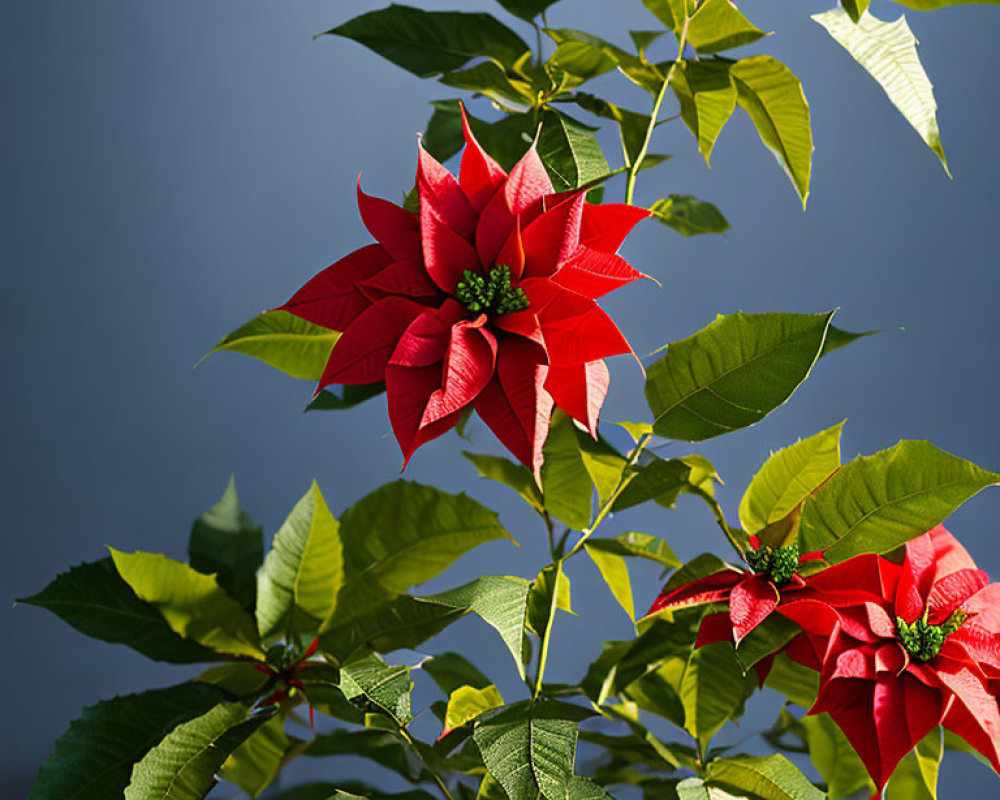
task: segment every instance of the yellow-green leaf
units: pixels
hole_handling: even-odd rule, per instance
[[[730,63],[723,61],[682,61],[674,72],[671,84],[680,103],[682,119],[697,139],[699,151],[710,166],[710,155],[721,131],[735,110],[737,101],[737,90],[730,73]]]
[[[129,554],[109,548],[118,572],[139,598],[155,605],[172,629],[180,635],[194,640],[218,652],[259,658],[263,653],[255,624],[248,612],[219,586],[214,576],[202,574],[186,564],[169,558],[165,555],[139,552]]]
[[[709,54],[749,44],[767,35],[751,23],[730,0],[704,0],[691,17],[687,29],[687,41],[699,54]]]
[[[628,568],[622,556],[599,547],[594,547],[589,541],[585,546],[586,551],[596,565],[613,596],[629,617],[631,621],[635,622],[635,610]]]
[[[444,726],[446,732],[456,729],[470,722],[487,711],[504,705],[503,697],[495,685],[490,684],[482,689],[467,685],[460,687],[451,693],[447,705]]]

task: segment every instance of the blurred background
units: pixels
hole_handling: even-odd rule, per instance
[[[335,514],[398,473],[402,462],[380,398],[345,412],[302,413],[313,388],[239,355],[223,354],[191,367],[224,334],[287,297],[316,271],[369,240],[356,211],[353,186],[362,169],[366,190],[396,200],[410,185],[429,100],[457,96],[445,87],[413,77],[350,41],[313,35],[385,2],[261,2],[257,0],[37,0],[3,3],[0,12],[0,184],[2,188],[0,352],[3,366],[0,590],[7,601],[34,593],[70,564],[102,558],[108,544],[184,557],[191,520],[217,500],[234,473],[243,506],[270,536],[315,476]],[[758,426],[700,446],[726,480],[719,497],[731,515],[748,480],[773,449],[847,418],[843,456],[874,452],[905,437],[924,438],[987,467],[1000,468],[997,414],[1000,269],[996,258],[1000,108],[994,66],[998,11],[974,6],[908,16],[936,91],[942,135],[954,181],[862,69],[809,17],[833,3],[760,1],[745,10],[757,25],[779,32],[744,52],[768,51],[799,74],[810,102],[816,151],[808,212],[741,112],[723,130],[709,171],[680,122],[659,129],[653,148],[677,157],[639,179],[638,200],[646,203],[676,191],[717,203],[733,226],[727,235],[689,239],[648,221],[625,246],[628,260],[663,283],[628,286],[604,302],[640,354],[688,335],[723,311],[821,311],[840,306],[840,328],[884,331],[824,360],[791,401]],[[44,610],[23,606],[0,613],[4,653],[0,668],[8,719],[0,752],[0,797],[21,798],[68,722],[100,698],[183,681],[196,670],[153,663],[132,651],[87,639]],[[480,481],[458,452],[469,446],[451,434],[419,450],[405,477],[472,494],[496,509],[522,547],[499,541],[474,551],[428,588],[447,588],[484,573],[533,576],[547,557],[544,530],[507,490]],[[575,617],[560,616],[548,678],[575,681],[599,651],[599,640],[632,636],[631,625],[586,560],[573,560]],[[605,532],[641,531],[665,536],[682,558],[726,548],[706,510],[690,497],[671,513],[654,506],[618,514]],[[628,30],[657,27],[638,0],[563,0],[548,12],[552,26],[583,28],[626,47]],[[493,630],[468,617],[424,649],[431,653],[460,647],[495,676],[508,701],[521,697],[509,657]],[[999,494],[987,491],[948,522],[983,568],[1000,578]],[[646,419],[640,375],[630,358],[614,359],[605,420]],[[996,777],[966,755],[951,755],[943,766],[943,794],[996,792]],[[298,776],[333,780],[376,773],[349,758],[293,766]],[[719,741],[741,741],[769,725],[778,705],[767,694],[752,701],[748,718]],[[607,95],[642,111],[648,99],[621,76],[601,79]],[[637,608],[646,607],[658,589],[658,571],[638,565],[632,576]],[[415,3],[423,7],[492,10],[527,36],[530,32],[488,0]],[[497,452],[492,436],[480,424],[471,428],[476,450]],[[875,16],[895,20],[902,8],[875,0]],[[679,442],[660,451],[668,457],[692,450]],[[476,99],[474,113],[489,117],[488,103]],[[621,198],[621,183],[610,185],[608,199]],[[421,683],[417,706],[433,697]]]

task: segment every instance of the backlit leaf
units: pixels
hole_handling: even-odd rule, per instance
[[[812,16],[880,85],[893,103],[941,161],[947,172],[947,161],[941,144],[936,114],[937,107],[931,83],[919,59],[916,48],[917,42],[903,15],[894,22],[884,22],[865,12],[856,22],[840,7]]]
[[[222,653],[260,658],[262,652],[256,626],[249,613],[220,587],[214,577],[199,572],[188,565],[159,554],[139,552],[129,554],[109,548],[117,570],[139,598],[154,605],[176,633]]]
[[[284,719],[279,715],[275,715],[260,727],[229,755],[220,771],[220,777],[238,786],[255,799],[273,782],[280,772],[287,754],[293,747],[295,743],[284,731]]]
[[[823,800],[825,794],[814,787],[802,773],[782,755],[777,754],[764,757],[738,756],[716,759],[707,764],[706,779],[709,784],[717,784],[744,792],[760,800]]]
[[[334,346],[340,337],[340,333],[316,325],[285,311],[276,310],[264,312],[223,338],[206,356],[223,350],[240,353],[261,361],[295,378],[319,381]]]
[[[752,24],[730,0],[703,0],[691,17],[687,29],[687,42],[700,54],[710,54],[752,43],[763,37],[765,33]]]
[[[681,562],[666,541],[662,538],[647,534],[631,532],[607,539],[592,539],[587,542],[586,547],[626,557],[637,557],[652,561],[666,567],[672,568],[681,566]]]
[[[473,686],[462,686],[451,693],[448,701],[444,726],[445,731],[456,729],[472,721],[486,712],[504,705],[504,700],[497,688],[492,684],[482,688],[477,688]]]
[[[543,449],[544,459],[541,470],[541,478],[545,508],[555,518],[574,530],[583,530],[589,526],[592,512],[594,487],[581,455],[576,427],[571,417],[563,411],[557,409],[553,415],[551,426]]]
[[[674,73],[671,83],[680,104],[682,119],[697,139],[699,151],[709,165],[710,156],[719,135],[735,110],[737,99],[737,90],[730,73],[730,62],[724,61],[682,61]]]
[[[615,599],[634,623],[635,617],[635,610],[628,568],[623,557],[604,548],[592,546],[599,542],[588,542],[584,547],[596,566]]]

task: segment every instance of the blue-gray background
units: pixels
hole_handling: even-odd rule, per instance
[[[0,23],[3,221],[0,336],[3,370],[0,588],[7,600],[35,592],[67,565],[104,556],[104,545],[159,550],[183,558],[189,525],[236,474],[243,504],[270,534],[315,476],[336,512],[398,474],[400,460],[381,399],[341,414],[301,414],[312,389],[248,359],[226,354],[190,367],[221,335],[284,299],[315,271],[368,240],[354,207],[354,180],[362,169],[368,191],[395,199],[408,187],[429,99],[453,96],[447,89],[411,76],[349,41],[311,36],[379,3],[163,0],[9,0]],[[810,209],[803,213],[787,179],[739,112],[723,133],[709,172],[680,122],[661,128],[654,147],[679,156],[640,180],[640,200],[687,192],[719,203],[734,227],[727,236],[688,240],[649,222],[627,243],[627,257],[664,284],[627,287],[605,303],[640,353],[689,334],[723,311],[823,311],[839,305],[842,328],[887,330],[823,361],[791,402],[757,427],[703,446],[728,483],[719,493],[731,513],[751,474],[772,449],[846,418],[845,456],[877,450],[904,437],[925,438],[988,467],[999,468],[996,364],[998,277],[995,241],[1000,214],[995,67],[997,9],[969,7],[909,17],[941,106],[939,117],[955,180],[947,180],[936,160],[870,80],[808,16],[829,4],[768,2],[749,12],[760,26],[780,31],[763,44],[801,76],[811,105],[816,148]],[[126,649],[87,640],[44,611],[22,606],[1,614],[5,723],[0,759],[0,796],[22,797],[41,760],[80,707],[104,697],[182,680],[192,671],[152,663]],[[437,585],[456,584],[484,572],[532,575],[542,562],[544,533],[502,490],[477,481],[452,435],[420,450],[406,476],[453,490],[465,489],[499,509],[522,547],[495,542],[466,557]],[[573,680],[597,651],[597,638],[626,638],[630,626],[586,562],[572,564],[577,617],[559,619],[550,677]],[[722,544],[703,508],[682,501],[680,511],[635,511],[611,521],[608,531],[638,530],[666,535],[683,558]],[[585,28],[625,45],[627,29],[655,26],[638,1],[566,0],[550,9],[553,26]],[[984,568],[1000,576],[995,524],[1000,497],[987,492],[955,515],[951,523]],[[510,699],[518,696],[509,658],[491,630],[465,619],[428,649],[467,648],[496,676]],[[626,358],[616,360],[606,419],[643,419],[640,374]],[[945,764],[945,797],[997,786],[988,771],[962,755]],[[657,588],[655,570],[639,569],[634,578],[638,606],[645,607]],[[624,104],[642,108],[647,99],[621,78],[604,82]],[[765,724],[767,701],[735,736],[745,736]],[[359,765],[343,759],[322,767],[331,778]],[[473,431],[480,450],[495,447],[482,427]],[[898,7],[875,4],[881,18],[897,17]],[[489,0],[465,1],[464,8],[493,9]]]

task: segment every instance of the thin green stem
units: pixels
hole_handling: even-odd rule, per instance
[[[542,518],[546,526],[548,537],[551,558],[555,561],[556,559],[556,551],[554,533],[554,522],[550,514],[547,510],[543,510],[542,514]]]
[[[692,487],[691,491],[703,500],[712,512],[718,525],[742,561],[745,558],[744,549],[738,538],[727,522],[721,507],[717,500],[710,494],[699,487]]]
[[[552,630],[557,610],[558,596],[558,586],[561,575],[562,565],[565,559],[561,559],[555,562],[554,580],[551,588],[552,594],[546,626],[541,636],[541,642],[538,669],[533,696],[536,701],[540,695],[542,688]]]
[[[632,204],[636,179],[647,153],[654,129],[657,125],[660,110],[677,66],[683,59],[690,17],[686,17],[679,38],[678,56],[671,65],[656,97],[641,147],[629,167],[625,195],[625,203]]]
[[[420,761],[431,775],[444,796],[446,800],[455,800],[444,781],[435,769],[428,765],[422,754],[416,746],[415,741],[408,732],[405,727],[400,727],[399,732],[407,742]]]
[[[536,64],[540,66],[543,62],[543,55],[542,48],[543,44],[542,35],[542,29],[534,19],[531,23],[535,30],[536,36],[536,44],[537,48],[536,53]]]

